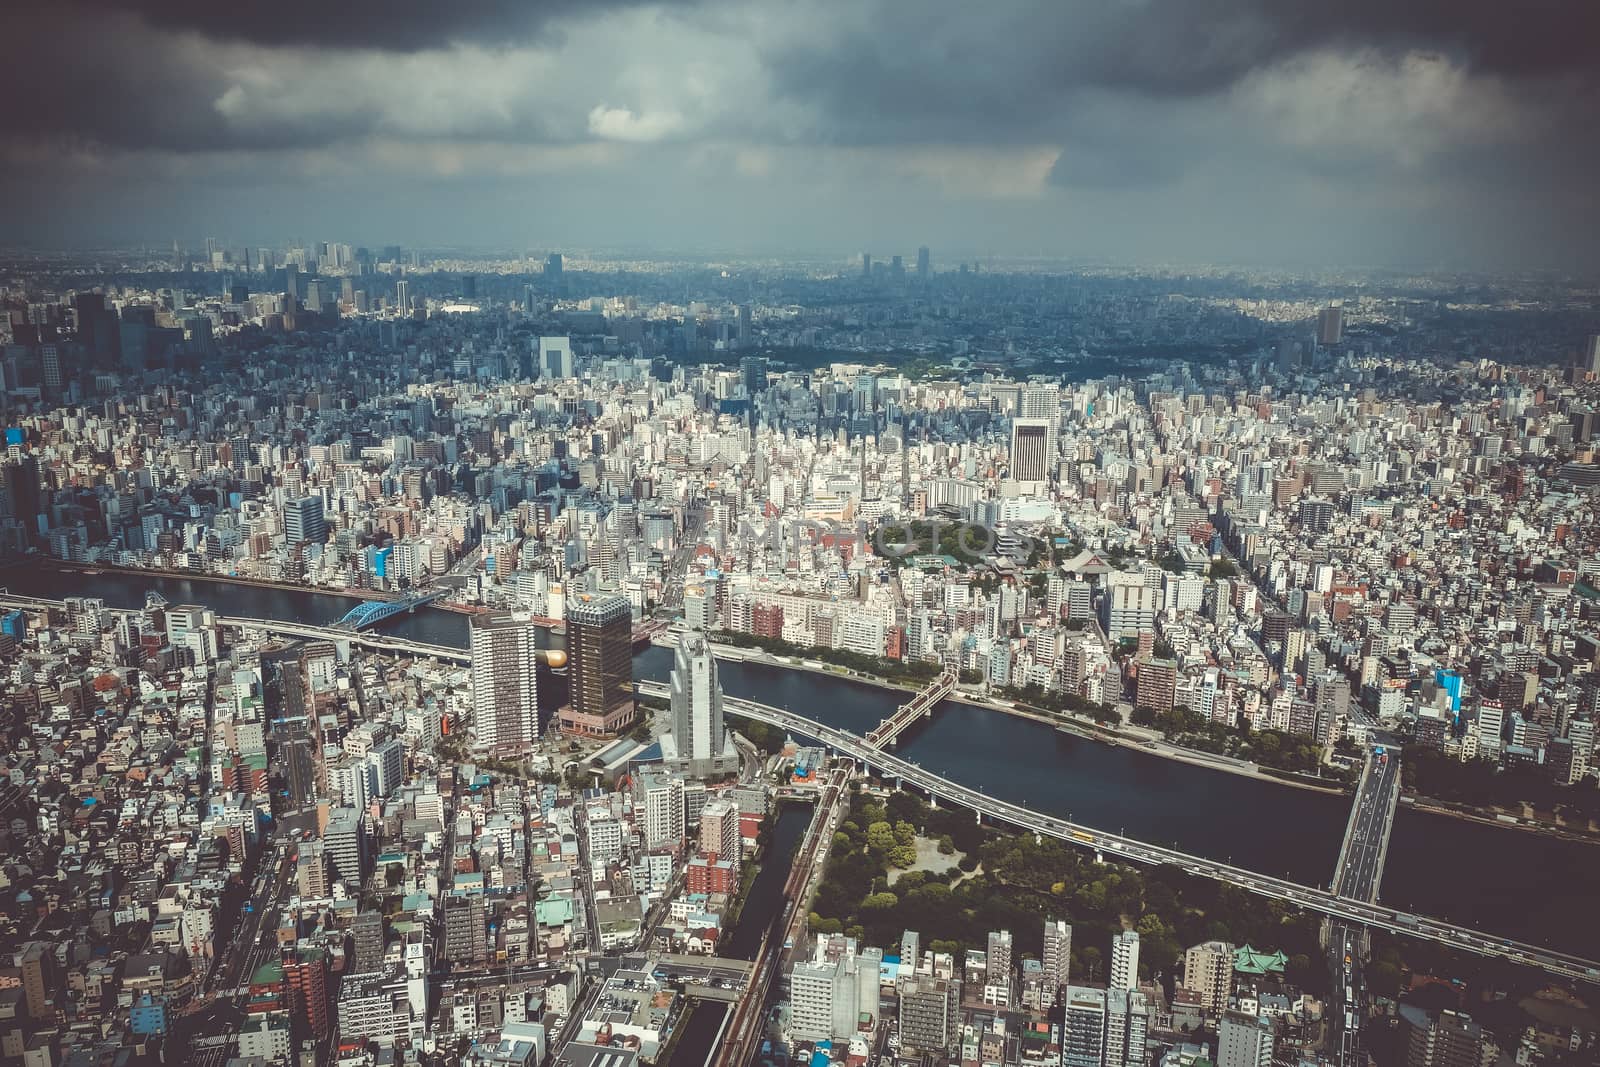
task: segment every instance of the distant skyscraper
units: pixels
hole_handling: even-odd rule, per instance
[[[1342,338],[1343,318],[1343,308],[1339,306],[1331,306],[1320,311],[1318,318],[1318,344],[1325,346],[1330,346],[1340,344]]]
[[[1051,460],[1050,451],[1051,421],[1043,418],[1028,418],[1018,417],[1013,419],[1011,449],[1011,476],[1015,481],[1040,482],[1048,479]]]
[[[716,662],[704,634],[692,631],[681,634],[676,648],[674,666],[670,675],[671,730],[678,758],[688,760],[691,773],[704,773],[725,748],[723,693],[719,683]]]
[[[871,254],[867,252],[863,252],[861,256],[861,272],[863,277],[870,278],[872,273],[872,259]]]
[[[749,304],[742,304],[738,306],[737,319],[737,341],[740,348],[749,347],[753,342],[753,312]]]
[[[547,378],[571,378],[574,374],[574,363],[570,340],[568,336],[539,337],[539,368],[541,376]]]
[[[496,752],[524,751],[540,738],[537,698],[537,625],[530,614],[497,613],[474,615],[469,626],[474,717],[473,729],[478,743]]]
[[[403,279],[396,282],[396,306],[400,315],[408,315],[411,309],[409,287],[409,283]]]
[[[931,273],[931,257],[929,248],[925,245],[918,248],[917,257],[917,273],[919,278],[925,279],[929,277]]]
[[[613,735],[633,725],[636,714],[632,684],[632,612],[628,601],[620,596],[582,597],[567,605],[568,674],[572,705],[560,715],[563,732],[594,736]]]
[[[893,255],[891,261],[891,274],[898,278],[903,277],[904,272],[904,268],[902,256],[898,255]]]
[[[327,532],[322,499],[316,496],[307,496],[285,502],[284,521],[286,542],[291,545],[303,542],[320,545],[326,541]]]
[[[768,371],[768,360],[761,356],[748,356],[741,360],[741,374],[746,393],[752,397],[766,390],[768,383],[767,375]]]
[[[1113,937],[1110,972],[1108,986],[1113,989],[1134,990],[1138,985],[1138,967],[1140,940],[1136,931],[1126,930]]]
[[[1586,371],[1600,375],[1600,334],[1588,336],[1581,364]]]
[[[464,274],[461,279],[461,291],[464,300],[471,302],[478,299],[478,277],[474,274]]]
[[[543,273],[547,288],[560,292],[564,290],[564,261],[561,253],[551,253],[546,257]]]

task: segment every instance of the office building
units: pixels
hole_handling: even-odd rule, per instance
[[[1103,601],[1103,626],[1108,637],[1114,641],[1127,637],[1136,637],[1140,634],[1153,632],[1159,602],[1160,590],[1145,585],[1117,584],[1110,587]]]
[[[1010,471],[1012,479],[1019,482],[1042,482],[1048,480],[1053,457],[1051,453],[1054,420],[1046,418],[1027,418],[1019,416],[1013,419],[1010,458]]]
[[[571,378],[574,374],[574,360],[569,336],[543,336],[538,339],[539,367],[541,377],[563,379]]]
[[[286,501],[284,508],[284,522],[285,540],[290,545],[305,543],[316,545],[324,544],[328,538],[322,498],[315,496],[306,496]]]
[[[1275,1040],[1273,1019],[1265,1016],[1249,1016],[1234,1011],[1223,1016],[1219,1029],[1218,1067],[1272,1067]]]
[[[1139,936],[1136,931],[1125,930],[1113,937],[1108,988],[1116,989],[1133,990],[1138,987]]]
[[[664,761],[692,776],[706,777],[738,770],[738,754],[725,730],[722,691],[718,678],[716,662],[709,643],[702,632],[690,631],[679,636],[669,683],[670,713],[670,732],[661,738]]]
[[[613,736],[631,727],[636,719],[632,672],[632,612],[628,600],[620,596],[593,597],[585,595],[567,605],[568,674],[571,704],[559,714],[562,732],[590,736]]]
[[[1339,306],[1331,306],[1320,310],[1318,317],[1318,344],[1325,346],[1331,346],[1341,343],[1344,317],[1344,309]]]
[[[524,752],[540,739],[540,726],[537,701],[537,625],[527,613],[487,613],[473,616],[469,624],[474,735],[479,746],[497,753]]]
[[[364,880],[368,858],[367,837],[362,812],[353,807],[343,806],[332,809],[323,836],[324,848],[335,880],[344,882],[351,887],[359,887]]]
[[[927,279],[931,274],[931,258],[930,249],[926,246],[920,246],[917,252],[917,274],[920,279]]]

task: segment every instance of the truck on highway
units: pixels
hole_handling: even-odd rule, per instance
[[[1091,834],[1081,831],[1071,831],[1071,836],[1076,839],[1084,842],[1091,843],[1095,843],[1095,837]]]

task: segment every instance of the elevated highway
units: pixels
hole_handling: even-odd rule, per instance
[[[1560,977],[1600,984],[1600,962],[1523,942],[1491,935],[1442,920],[1340,895],[1336,893],[1094,828],[998,799],[943,778],[899,756],[868,746],[861,736],[830,727],[797,714],[747,700],[724,697],[724,709],[817,740],[835,752],[938,799],[1031,832],[1091,848],[1122,861],[1147,865],[1170,864],[1193,875],[1225,882],[1265,897],[1282,900],[1333,919],[1382,929],[1488,957],[1501,958],[1540,969]],[[638,681],[637,688],[647,695],[663,696],[666,687],[660,683]]]

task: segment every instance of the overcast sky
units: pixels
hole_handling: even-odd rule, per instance
[[[926,242],[940,264],[970,254],[1030,254],[1127,262],[1597,269],[1600,4],[1587,0],[994,0],[583,3],[578,0],[246,0],[31,0],[34,11],[8,14],[0,79],[0,242],[54,245],[217,238],[237,245],[302,241],[832,254],[907,254]]]

